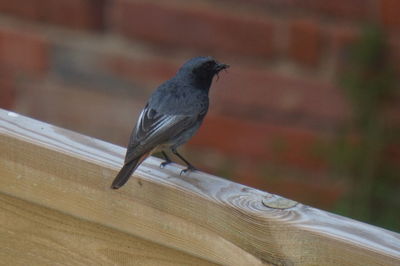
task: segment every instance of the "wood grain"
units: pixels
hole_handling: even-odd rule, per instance
[[[93,265],[216,265],[167,247],[163,246],[90,222],[86,221],[9,196],[0,193],[0,251],[1,265],[80,265],[84,266]]]
[[[124,149],[114,145],[5,111],[0,111],[0,193],[23,200],[20,204],[26,206],[25,210],[35,205],[75,218],[77,228],[80,222],[94,224],[123,234],[115,236],[115,240],[131,237],[166,247],[166,253],[174,250],[183,256],[195,257],[211,263],[232,265],[400,265],[400,235],[383,229],[326,212],[267,193],[200,172],[193,172],[186,176],[178,176],[182,167],[175,164],[159,169],[160,160],[153,158],[147,159],[127,185],[119,190],[111,190],[109,186],[123,160]],[[116,256],[113,263],[118,264],[122,261]],[[94,254],[89,252],[88,258]],[[81,241],[78,236],[75,241]],[[105,240],[99,236],[99,241]]]

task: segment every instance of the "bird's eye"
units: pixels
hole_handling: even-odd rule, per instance
[[[204,64],[206,68],[211,68],[213,66],[213,62],[211,61],[209,61]]]

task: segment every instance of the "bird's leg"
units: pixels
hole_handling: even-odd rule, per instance
[[[189,171],[193,171],[198,169],[196,168],[181,155],[178,153],[176,149],[171,149],[171,151],[183,161],[187,166],[187,168],[181,171],[180,174],[181,175]]]
[[[160,164],[160,167],[163,168],[167,165],[171,163],[172,162],[168,155],[163,151],[161,151],[161,153],[163,156],[165,160],[165,161]]]

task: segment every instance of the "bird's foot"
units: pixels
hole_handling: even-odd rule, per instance
[[[169,160],[167,160],[165,161],[160,164],[160,168],[163,168],[169,164],[173,162]]]
[[[190,165],[185,169],[183,169],[180,173],[180,177],[183,173],[184,174],[188,172],[197,171],[198,169],[191,165]]]

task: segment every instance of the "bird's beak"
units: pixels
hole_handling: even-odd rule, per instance
[[[217,63],[215,66],[215,70],[217,73],[224,69],[226,69],[230,67],[229,65],[220,63]]]

